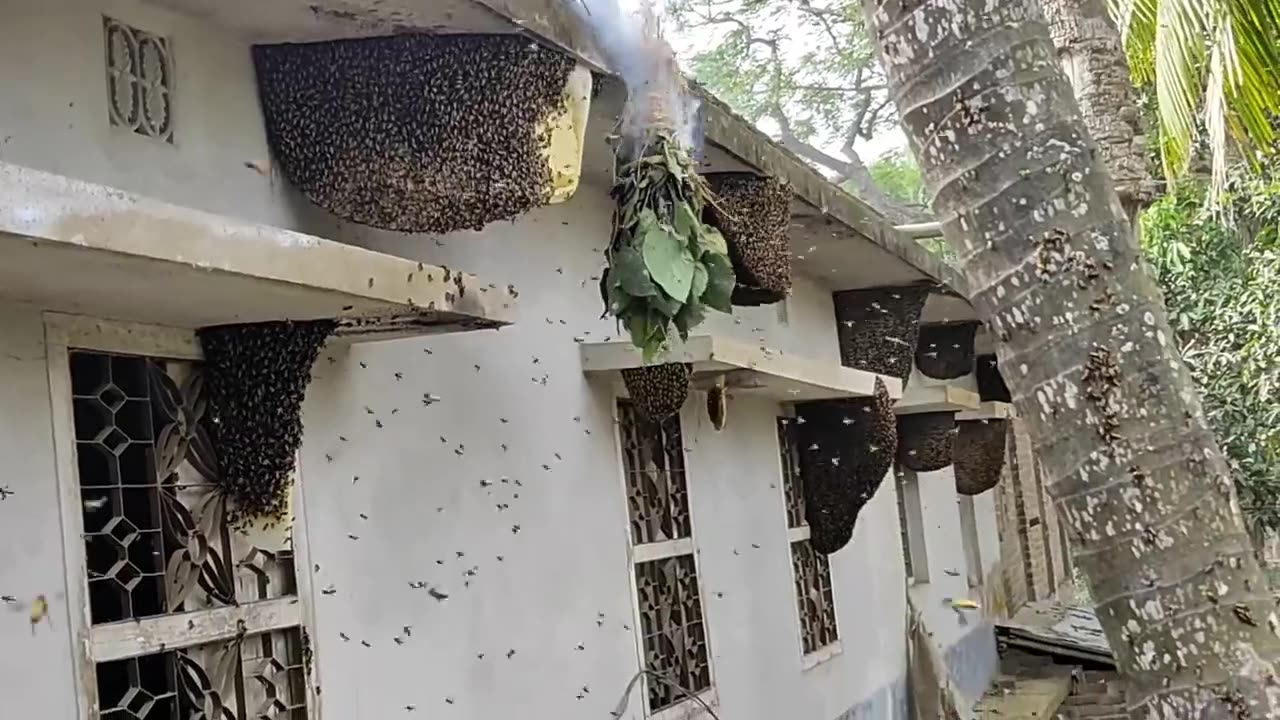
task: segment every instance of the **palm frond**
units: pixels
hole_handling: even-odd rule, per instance
[[[1167,177],[1174,181],[1186,172],[1195,142],[1203,135],[1212,156],[1214,186],[1221,189],[1232,142],[1247,150],[1246,157],[1276,150],[1275,122],[1280,116],[1280,0],[1109,0],[1112,15],[1120,30],[1136,84],[1154,83],[1161,127],[1161,154]]]

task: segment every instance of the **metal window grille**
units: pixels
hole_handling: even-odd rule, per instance
[[[306,719],[311,699],[308,684],[310,654],[299,602],[290,527],[233,527],[227,522],[225,498],[219,490],[218,465],[205,425],[200,362],[70,348],[65,352],[68,381],[62,402],[70,403],[76,486],[80,507],[67,512],[81,521],[83,581],[88,607],[83,628],[92,676],[84,678],[94,720],[208,718],[221,720]]]
[[[708,645],[692,538],[681,427],[678,415],[656,424],[640,416],[628,400],[618,400],[618,420],[632,539],[643,667],[695,695],[712,688]],[[678,705],[687,698],[669,684],[646,679],[646,704],[650,714]]]
[[[793,418],[781,417],[777,419],[777,427],[785,506],[803,654],[807,655],[834,643],[839,639],[832,588],[830,565],[827,557],[813,550],[809,540],[810,532],[805,515],[803,480],[793,433]]]
[[[784,494],[788,528],[795,528],[807,526],[805,515],[806,509],[804,495],[803,479],[801,475],[798,451],[793,438],[793,418],[780,417],[777,421],[777,432],[781,458]]]
[[[136,134],[170,143],[174,142],[173,113],[173,87],[174,73],[169,39],[130,26],[115,19],[103,17],[108,108],[111,125],[132,130]]]

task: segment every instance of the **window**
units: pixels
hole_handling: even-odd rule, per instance
[[[103,17],[105,48],[107,92],[110,123],[114,126],[128,129],[139,135],[173,143],[172,106],[173,71],[168,39],[130,26],[112,18]]]
[[[810,532],[805,516],[805,501],[798,453],[791,430],[792,419],[783,417],[776,422],[783,477],[783,488],[800,629],[802,655],[813,660],[821,660],[815,656],[823,651],[831,652],[836,648],[839,637],[836,619],[829,562],[826,556],[814,551],[809,542]]]
[[[306,719],[311,701],[309,640],[302,626],[310,605],[298,585],[293,529],[284,523],[271,527],[231,527],[217,480],[218,465],[204,425],[200,354],[191,332],[108,324],[67,316],[48,316],[49,362],[69,584],[68,604],[86,608],[75,623],[78,643],[88,654],[77,666],[90,720],[209,718],[213,720]]]
[[[686,482],[684,450],[679,417],[674,416],[658,424],[641,417],[628,400],[618,400],[617,411],[631,532],[643,669],[670,682],[663,682],[650,675],[645,676],[647,710],[650,715],[679,704],[687,698],[675,685],[694,696],[711,689],[712,680],[705,626],[696,565]]]
[[[898,510],[906,576],[908,584],[924,583],[929,581],[928,561],[925,547],[923,519],[918,481],[914,472],[900,467],[895,467]]]

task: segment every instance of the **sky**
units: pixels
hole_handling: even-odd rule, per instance
[[[719,39],[720,33],[702,27],[695,31],[682,33],[675,23],[666,19],[661,0],[655,0],[655,7],[664,20],[662,24],[663,33],[685,66],[693,55],[714,45]],[[906,139],[899,128],[895,127],[891,130],[880,132],[870,140],[858,140],[854,148],[863,161],[868,163],[887,152],[907,148]],[[802,38],[810,31],[799,23],[783,18],[779,20],[780,28],[791,38]],[[843,157],[838,141],[819,148],[825,152],[838,157]],[[756,124],[763,131],[774,136],[778,128],[770,119]],[[806,46],[802,41],[790,44],[793,50],[798,52]],[[637,0],[622,0],[622,6],[632,5]]]

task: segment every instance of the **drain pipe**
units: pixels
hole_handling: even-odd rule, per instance
[[[912,239],[916,239],[937,237],[942,235],[941,227],[941,223],[937,221],[898,225],[894,227],[895,230],[906,235]]]

